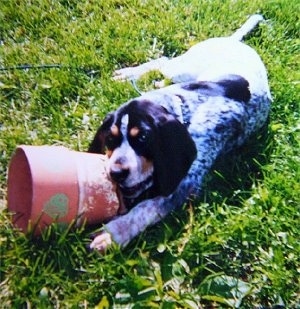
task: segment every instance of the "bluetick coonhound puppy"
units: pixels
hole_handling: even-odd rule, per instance
[[[167,78],[172,80],[173,85],[148,92],[126,103],[114,112],[109,114],[103,122],[90,146],[89,151],[96,153],[106,153],[109,158],[109,177],[116,183],[120,204],[120,215],[105,225],[102,233],[94,238],[89,247],[102,251],[109,247],[113,241],[122,246],[126,245],[130,240],[150,226],[161,220],[169,213],[182,205],[191,196],[199,195],[203,178],[215,161],[217,157],[239,146],[254,132],[264,125],[268,115],[271,99],[265,67],[257,53],[251,48],[241,42],[242,38],[252,30],[263,18],[259,15],[252,15],[247,22],[230,37],[213,38],[197,44],[182,55],[172,59],[162,58],[134,67],[124,68],[116,72],[115,79],[137,79],[143,74],[151,70],[158,70]]]

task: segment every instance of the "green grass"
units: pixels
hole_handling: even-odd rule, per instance
[[[0,278],[0,308],[226,308],[234,306],[242,308],[268,308],[283,303],[289,308],[300,308],[299,281],[300,274],[299,221],[300,189],[299,154],[299,0],[209,1],[200,0],[158,1],[111,0],[101,1],[49,0],[25,1],[2,1],[0,15],[0,68],[20,65],[63,64],[63,68],[0,71],[0,185]],[[272,93],[274,101],[268,126],[237,152],[219,160],[208,177],[201,198],[178,213],[172,214],[163,222],[148,230],[122,250],[115,247],[104,256],[86,250],[92,228],[88,227],[63,231],[54,226],[39,239],[34,239],[19,232],[12,227],[6,208],[6,188],[7,166],[15,147],[20,144],[60,144],[76,150],[84,151],[105,114],[137,94],[129,83],[112,83],[111,76],[114,69],[143,62],[161,55],[172,56],[180,54],[198,41],[209,37],[232,34],[252,13],[262,13],[267,20],[247,40],[261,55],[268,69]]]

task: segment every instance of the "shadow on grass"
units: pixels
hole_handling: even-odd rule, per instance
[[[250,137],[248,141],[242,146],[225,155],[218,158],[207,177],[203,189],[202,195],[199,199],[208,203],[219,201],[221,204],[225,199],[233,205],[239,205],[241,198],[248,199],[252,185],[258,180],[263,179],[263,174],[262,167],[269,163],[270,154],[272,150],[272,135],[267,124],[254,135]],[[238,200],[235,200],[236,192],[240,192]]]

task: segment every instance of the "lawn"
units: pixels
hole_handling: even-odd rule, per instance
[[[299,207],[300,203],[299,116],[299,22],[300,2],[296,0],[214,0],[143,0],[81,0],[10,0],[1,2],[0,17],[0,267],[0,308],[270,308],[300,308],[300,232]],[[162,55],[172,57],[180,54],[199,41],[210,37],[230,35],[253,13],[260,13],[267,19],[245,41],[258,51],[267,66],[273,100],[269,123],[239,150],[219,160],[207,177],[201,198],[186,205],[179,211],[168,216],[165,221],[147,230],[122,250],[116,246],[103,256],[87,250],[90,235],[97,227],[70,228],[66,231],[54,226],[37,239],[13,229],[6,207],[7,166],[15,147],[20,144],[39,145],[61,145],[84,152],[105,114],[137,94],[130,83],[112,82],[111,77],[113,70],[129,65],[135,65]],[[141,89],[152,87],[151,81],[146,78],[138,84]],[[44,65],[58,65],[50,68]]]

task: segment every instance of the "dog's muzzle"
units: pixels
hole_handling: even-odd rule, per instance
[[[121,184],[119,184],[119,187],[124,197],[129,198],[134,198],[138,197],[141,193],[145,191],[153,185],[153,178],[154,177],[150,176],[141,182],[136,184],[136,185],[129,187],[124,186]]]
[[[127,168],[119,168],[117,169],[111,169],[109,173],[111,180],[119,184],[125,181],[129,174],[129,169]]]

